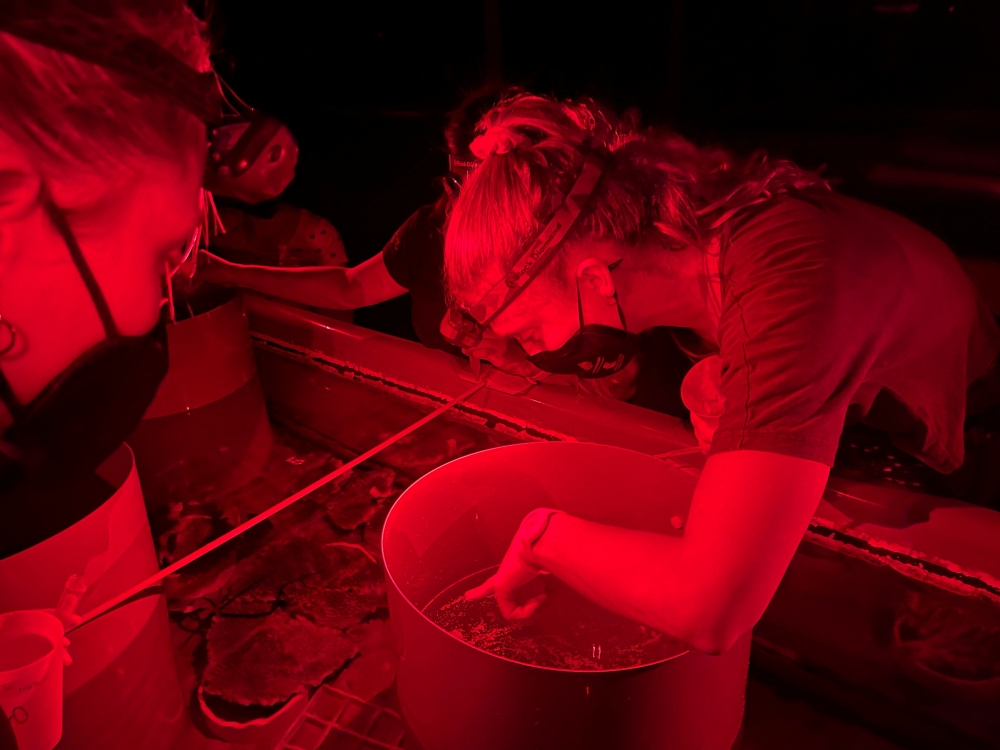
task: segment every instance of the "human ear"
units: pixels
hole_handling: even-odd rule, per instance
[[[41,176],[35,167],[31,164],[17,145],[0,133],[0,225],[20,220],[37,206],[41,189]]]
[[[589,289],[606,298],[613,298],[616,292],[611,273],[606,262],[593,258],[587,258],[578,265],[576,273],[578,282],[581,289]]]

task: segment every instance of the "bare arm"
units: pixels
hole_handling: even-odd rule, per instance
[[[333,309],[350,310],[379,303],[406,293],[406,289],[395,282],[389,273],[381,253],[353,268],[330,267],[279,268],[264,266],[242,265],[229,262],[205,252],[207,262],[197,272],[204,280],[225,286],[240,287],[304,304]]]
[[[675,636],[701,650],[715,654],[725,650],[756,623],[774,594],[818,504],[830,470],[824,464],[767,452],[738,451],[714,455],[708,460],[694,496],[684,536],[679,538],[600,525],[562,513],[553,514],[545,531],[532,548],[515,539],[497,576],[469,595],[495,593],[505,616],[527,616],[537,605],[518,608],[513,597],[530,575],[532,567],[547,570],[599,604]],[[507,560],[518,551],[520,560]]]

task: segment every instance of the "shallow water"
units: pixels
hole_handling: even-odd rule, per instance
[[[464,592],[486,580],[498,568],[494,567],[473,574],[449,586],[432,599],[423,611],[435,623],[473,646],[505,658],[532,665],[574,670],[603,670],[629,668],[663,660],[688,650],[681,642],[651,628],[613,613],[593,603],[553,576],[540,577],[523,592],[524,599],[529,598],[544,587],[549,599],[528,621],[512,622],[504,619],[493,597],[475,601],[465,599]]]

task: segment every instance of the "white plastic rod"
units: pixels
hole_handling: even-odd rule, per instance
[[[486,385],[480,383],[366,452],[283,500],[256,516],[205,545],[125,591],[84,614],[80,623],[71,628],[69,632],[84,625],[165,578],[262,522],[357,466],[439,416],[457,404],[465,401]]]

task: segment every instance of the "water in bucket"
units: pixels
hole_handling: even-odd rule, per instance
[[[466,577],[441,592],[424,609],[424,613],[434,622],[471,645],[502,657],[532,665],[573,670],[603,670],[629,668],[664,660],[688,650],[683,643],[649,627],[611,612],[590,601],[553,576],[538,577],[521,591],[524,601],[545,590],[546,602],[527,620],[514,622],[504,619],[493,597],[476,600],[465,599],[464,592],[482,583],[497,570],[495,566]]]

